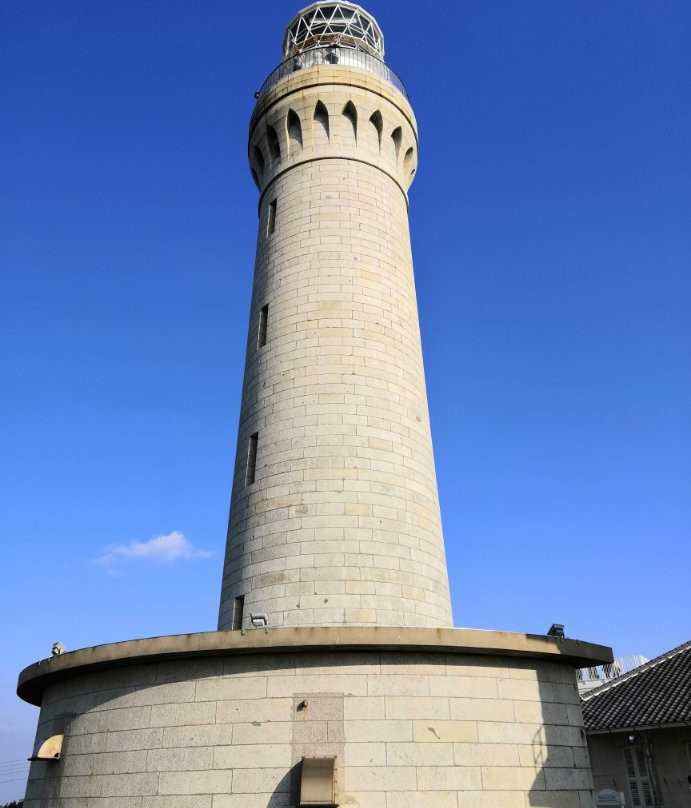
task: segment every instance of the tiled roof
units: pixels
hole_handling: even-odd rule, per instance
[[[690,641],[610,682],[583,695],[583,712],[586,730],[593,732],[622,729],[642,728],[691,722],[691,645]]]

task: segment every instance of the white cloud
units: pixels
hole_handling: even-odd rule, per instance
[[[103,555],[94,560],[98,563],[108,566],[124,559],[148,559],[158,562],[168,563],[181,559],[205,558],[211,556],[210,552],[195,548],[180,531],[174,531],[168,534],[157,536],[145,542],[133,541],[125,545],[115,545],[108,547]]]

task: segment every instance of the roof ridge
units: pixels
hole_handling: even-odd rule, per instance
[[[680,645],[660,655],[616,678],[582,694],[581,698],[585,702],[590,701],[593,697],[598,696],[654,667],[688,649],[691,648],[691,639]]]

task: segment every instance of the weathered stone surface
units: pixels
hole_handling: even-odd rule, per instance
[[[268,613],[270,625],[360,625],[451,626],[451,613],[428,413],[409,235],[407,191],[417,166],[417,130],[408,100],[388,82],[369,72],[319,65],[285,77],[261,100],[252,118],[249,155],[260,188],[259,231],[219,628],[231,628],[235,597],[244,597],[244,626],[249,626],[249,612]],[[247,474],[249,444],[257,436],[256,463],[250,484]],[[288,117],[300,121],[300,142],[289,136]],[[328,133],[314,114],[318,103],[328,117]],[[350,103],[356,109],[357,125],[343,112]],[[278,138],[271,152],[267,138],[270,126]],[[373,114],[381,120],[380,132],[371,120]]]
[[[270,670],[272,655],[257,655],[249,666],[247,657],[229,654],[222,658],[223,675],[194,676],[200,669],[195,659],[179,659],[175,676],[180,683],[189,678],[204,700],[185,703],[176,700],[180,689],[170,689],[171,703],[112,709],[119,697],[98,700],[99,673],[80,677],[81,693],[74,678],[53,684],[47,691],[43,710],[55,716],[55,705],[81,696],[82,711],[68,722],[64,757],[55,767],[33,764],[28,803],[36,808],[54,804],[92,808],[103,804],[155,808],[222,808],[295,805],[296,769],[303,755],[336,755],[338,762],[338,785],[343,805],[392,806],[525,807],[524,796],[530,794],[530,805],[578,807],[591,786],[584,750],[579,713],[551,700],[555,692],[540,685],[554,674],[554,661],[508,657],[493,661],[486,656],[403,651],[383,651],[333,652],[317,655],[309,648],[303,653],[282,653],[275,671]],[[130,696],[141,686],[138,665],[119,667],[118,677]],[[164,660],[168,677],[173,672],[171,660]]]

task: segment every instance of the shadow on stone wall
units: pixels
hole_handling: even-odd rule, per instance
[[[542,725],[535,735],[531,744],[532,764],[536,769],[534,779],[527,796],[527,804],[536,808],[593,808],[592,778],[575,671],[560,665],[563,682],[538,681]],[[521,760],[522,765],[529,765],[529,760]]]

